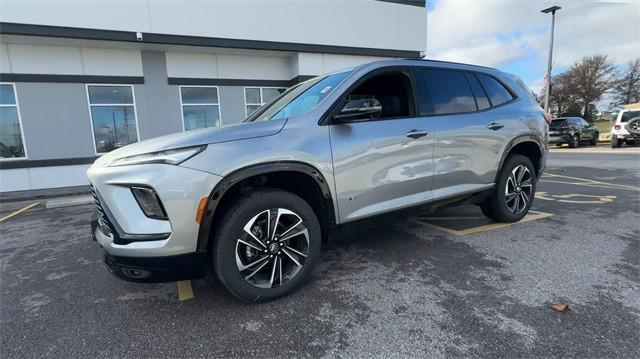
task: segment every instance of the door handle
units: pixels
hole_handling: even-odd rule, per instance
[[[493,130],[498,130],[504,127],[504,124],[495,122],[492,122],[487,125],[487,127],[488,129]]]
[[[416,130],[415,129],[410,131],[405,134],[407,138],[408,137],[414,139],[420,138],[428,135],[428,131]]]

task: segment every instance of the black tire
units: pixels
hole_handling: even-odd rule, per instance
[[[535,170],[529,158],[521,155],[514,154],[507,157],[500,171],[494,192],[485,202],[480,205],[483,214],[494,221],[510,223],[518,221],[528,213],[535,196],[536,183]],[[515,168],[522,168],[519,166],[525,166],[531,176],[526,178],[526,171],[523,180],[530,178],[530,191],[525,192],[527,200],[520,210],[516,204],[516,211],[514,212],[509,204],[514,202],[509,202],[506,197],[507,183]],[[522,196],[517,193],[516,196]],[[525,186],[520,187],[525,188]]]
[[[622,144],[622,141],[617,138],[616,136],[612,136],[611,139],[611,148],[620,148]]]
[[[569,147],[571,148],[575,148],[579,147],[580,143],[580,138],[578,134],[574,134],[570,140],[569,143]]]
[[[595,132],[592,139],[591,138],[590,145],[594,146],[597,145],[599,134],[598,132]]]
[[[313,210],[306,201],[294,194],[283,190],[266,188],[254,191],[236,200],[229,207],[225,208],[226,212],[214,237],[213,265],[215,273],[223,285],[235,296],[245,301],[254,302],[265,302],[291,293],[303,284],[308,277],[319,258],[321,249],[321,228],[318,220]],[[268,288],[261,288],[249,282],[241,272],[236,262],[237,251],[239,247],[239,238],[246,238],[247,233],[242,229],[259,214],[272,209],[284,209],[294,212],[302,221],[303,226],[308,230],[307,258],[295,256],[302,264],[292,277],[279,285]],[[285,253],[271,252],[276,259],[265,259],[269,268],[273,262],[273,268],[278,268],[277,260],[281,258],[279,264],[281,272],[285,259],[291,267],[295,269],[293,262],[284,258]],[[267,244],[264,240],[273,237],[267,233],[266,237],[262,236],[262,243]],[[255,258],[267,257],[271,254],[257,254]],[[271,241],[280,243],[278,239],[271,238]],[[252,271],[260,265],[245,270]],[[277,216],[274,227],[278,228]],[[275,283],[273,273],[270,280]],[[265,252],[272,249],[267,245]],[[261,272],[257,273],[252,280],[259,276]],[[265,232],[271,232],[271,228]],[[258,245],[254,240],[253,244]],[[266,276],[270,277],[267,271]]]

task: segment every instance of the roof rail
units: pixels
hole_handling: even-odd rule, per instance
[[[464,63],[448,61],[440,60],[436,60],[424,58],[405,58],[401,60],[421,61],[425,61],[441,63],[470,66],[488,69],[494,70],[498,70],[496,69],[491,67],[479,65]]]

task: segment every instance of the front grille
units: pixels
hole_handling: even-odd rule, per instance
[[[95,204],[97,209],[100,214],[100,215],[104,216],[104,211],[101,204],[95,188],[92,184],[90,187],[91,189],[91,193],[93,197],[94,201]]]
[[[95,187],[91,184],[91,193],[93,197],[96,208],[99,214],[98,219],[98,227],[102,233],[109,237],[114,238],[114,233],[111,223],[105,214],[101,203]]]

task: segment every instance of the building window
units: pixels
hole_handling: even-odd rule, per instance
[[[1,83],[0,86],[0,159],[26,158],[25,147],[23,141],[23,135],[21,121],[18,107],[18,103],[14,84]]]
[[[182,108],[183,126],[184,131],[217,126],[221,125],[221,118],[218,91],[218,87],[204,86],[180,86],[180,92]]]
[[[96,154],[105,153],[126,145],[137,142],[139,137],[136,115],[134,91],[132,85],[87,85],[90,115],[94,137]]]
[[[270,102],[276,98],[286,90],[286,88],[262,87],[245,87],[245,114],[247,117],[264,105]]]

